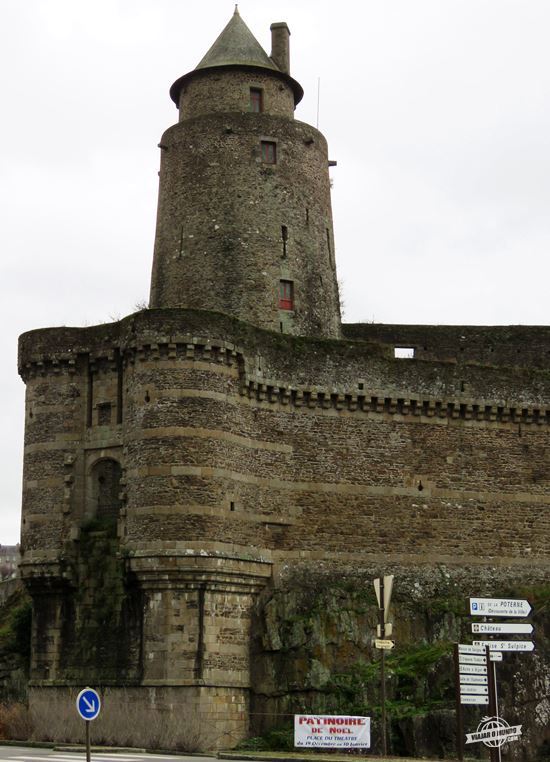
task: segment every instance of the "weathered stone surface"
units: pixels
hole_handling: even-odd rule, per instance
[[[417,756],[452,756],[455,750],[454,683],[452,643],[471,641],[471,618],[467,613],[467,599],[474,589],[477,595],[491,595],[496,588],[509,597],[528,597],[533,603],[537,651],[533,654],[507,654],[498,667],[500,713],[511,723],[523,723],[524,739],[506,750],[512,759],[542,759],[549,739],[547,686],[550,675],[550,657],[547,634],[549,623],[547,604],[550,593],[546,571],[533,569],[523,574],[521,586],[510,569],[488,566],[471,570],[449,566],[391,566],[396,575],[390,620],[396,647],[386,656],[388,707],[391,724],[390,738],[394,753]],[[380,751],[379,720],[379,654],[373,646],[378,613],[371,580],[381,572],[379,567],[360,562],[353,568],[342,562],[321,574],[308,564],[288,566],[279,585],[263,593],[255,609],[254,627],[251,713],[253,732],[261,733],[274,726],[291,728],[293,712],[361,714],[373,715],[373,751]],[[465,708],[465,723],[474,729],[479,721],[479,708]]]

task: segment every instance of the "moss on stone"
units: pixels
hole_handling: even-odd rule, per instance
[[[30,655],[32,610],[30,599],[24,590],[20,589],[11,595],[4,605],[0,607],[0,650],[18,655],[28,663]]]

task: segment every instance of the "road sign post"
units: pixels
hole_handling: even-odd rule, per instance
[[[394,647],[392,641],[386,640],[386,627],[393,585],[393,575],[388,575],[374,580],[374,584],[378,605],[379,623],[377,629],[377,640],[380,645],[376,647],[381,649],[380,669],[381,691],[380,689],[381,701],[381,730],[382,752],[383,756],[387,756],[386,715],[386,697],[385,674],[385,651],[389,648]],[[389,628],[388,635],[392,632]],[[392,643],[391,647],[388,643]]]
[[[91,762],[91,753],[90,730],[90,721],[86,719],[85,724],[85,733],[86,755],[86,762]]]
[[[493,717],[498,717],[498,701],[496,679],[496,667],[495,663],[490,661],[489,657],[490,653],[490,649],[488,645],[485,645],[488,663],[489,693],[489,714]],[[490,758],[491,762],[500,762],[500,749],[496,747],[489,747],[490,753]]]
[[[464,754],[464,726],[463,711],[461,702],[460,687],[459,645],[455,643],[454,648],[455,676],[456,696],[457,733],[457,755],[459,762],[463,762]]]
[[[489,746],[491,762],[500,762],[500,747],[507,737],[519,737],[521,726],[511,728],[499,717],[498,694],[496,676],[496,661],[502,660],[503,652],[525,653],[534,651],[536,645],[531,640],[475,640],[467,652],[467,647],[458,646],[458,650],[463,649],[465,654],[470,653],[472,660],[468,665],[466,655],[463,669],[468,670],[468,679],[473,679],[475,674],[487,681],[488,685],[472,683],[464,686],[468,690],[467,703],[476,703],[476,693],[483,699],[482,691],[488,690],[489,717],[484,718],[476,733],[468,734],[467,744],[498,734],[495,728],[499,727],[502,737],[498,736],[498,742],[485,743]],[[502,617],[508,619],[526,618],[531,612],[531,606],[526,599],[494,598],[469,598],[470,614],[475,617],[483,617],[485,621],[472,623],[471,627],[472,633],[479,635],[497,636],[522,634],[531,635],[534,627],[528,622],[501,622],[487,621],[486,617]],[[481,674],[481,667],[477,670],[474,653],[485,652],[486,670],[486,680]],[[461,703],[465,703],[465,697],[461,697]],[[518,727],[519,733],[514,732]]]
[[[98,692],[91,688],[87,687],[78,694],[76,701],[76,705],[77,711],[80,716],[85,722],[86,754],[86,758],[87,762],[91,762],[90,726],[90,722],[98,717],[101,709],[101,701]]]

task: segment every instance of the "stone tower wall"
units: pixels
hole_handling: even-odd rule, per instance
[[[185,119],[165,132],[161,140],[161,165],[157,228],[151,291],[151,307],[180,307],[219,311],[276,332],[337,338],[340,334],[338,289],[336,279],[327,146],[324,137],[314,128],[291,118],[292,91],[278,79],[262,75],[271,88],[265,88],[266,112],[243,114],[241,101],[258,80],[258,73],[231,72],[220,74],[209,72],[192,81],[181,102],[189,98],[189,110],[201,112],[210,99],[218,98],[232,110],[218,114],[213,106],[209,113]],[[291,280],[294,285],[294,310],[279,310],[279,280]],[[276,164],[267,164],[262,157],[262,141],[276,144]]]
[[[179,106],[179,121],[215,113],[246,113],[250,111],[250,88],[262,90],[263,113],[294,119],[294,92],[281,78],[257,69],[244,70],[239,68],[220,71],[203,70],[195,72],[180,93]]]

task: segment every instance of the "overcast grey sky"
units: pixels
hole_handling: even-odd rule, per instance
[[[291,72],[306,90],[296,118],[315,124],[320,77],[320,126],[339,165],[332,170],[337,262],[343,289],[346,321],[494,324],[548,324],[550,312],[546,290],[550,275],[550,2],[546,0],[323,0],[247,0],[238,4],[242,17],[269,54],[271,21],[287,20],[291,30]],[[24,387],[16,372],[16,336],[27,329],[54,325],[87,325],[122,317],[147,298],[155,224],[159,137],[178,117],[168,94],[170,83],[196,65],[232,15],[234,4],[222,0],[0,0],[0,69],[2,104],[0,127],[2,223],[0,227],[3,421],[1,445],[0,543],[17,542],[19,529]]]

